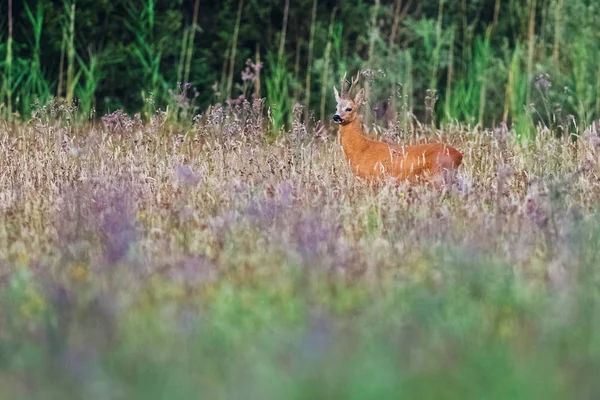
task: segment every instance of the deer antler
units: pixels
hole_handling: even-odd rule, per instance
[[[358,71],[356,77],[354,78],[352,78],[351,87],[351,89],[354,88],[355,85],[358,84],[360,77],[360,71]]]
[[[349,88],[347,89],[346,90],[346,86],[348,82],[346,79],[347,73],[346,71],[341,79],[341,96],[344,97],[348,97],[350,92],[359,81],[360,79],[360,71],[358,71],[356,77],[352,78],[351,79],[351,83]]]
[[[341,79],[341,96],[342,98],[347,97],[347,92],[345,88],[346,86],[346,78],[347,72],[345,72],[343,77]]]

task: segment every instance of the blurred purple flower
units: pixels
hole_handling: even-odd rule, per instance
[[[306,264],[316,264],[335,265],[344,267],[348,262],[350,253],[343,250],[339,240],[341,226],[330,221],[318,215],[311,215],[298,221],[293,230],[293,238],[296,249]]]
[[[260,200],[254,201],[246,208],[245,214],[256,222],[266,226],[273,223],[275,218],[281,213],[283,208],[279,202],[273,200],[267,199]]]
[[[219,216],[215,216],[208,221],[208,226],[209,230],[217,239],[222,240],[224,237],[224,235],[234,228],[237,224],[239,219],[236,213],[232,211],[229,211]]]
[[[101,224],[101,230],[104,234],[106,247],[105,254],[106,259],[112,263],[116,263],[125,257],[136,238],[136,232],[133,220],[133,215],[128,197],[124,192],[112,192],[101,194],[99,200],[109,205],[103,210]]]
[[[274,223],[276,218],[280,216],[287,209],[289,209],[293,201],[293,189],[290,183],[284,182],[275,187],[277,196],[274,198],[265,198],[252,201],[245,211],[246,216],[250,217],[256,222],[266,227]]]
[[[254,63],[251,59],[247,59],[246,64],[246,66],[250,68],[254,74],[258,74],[258,72],[262,69],[263,65],[263,63],[262,62]]]
[[[198,184],[201,179],[201,175],[198,173],[193,171],[189,165],[183,164],[179,164],[175,167],[176,177],[177,181],[178,181],[185,185],[194,186]]]
[[[245,70],[241,72],[241,77],[243,82],[244,81],[253,80],[255,76],[249,69],[250,68],[246,68]]]
[[[545,228],[547,225],[550,217],[547,202],[547,194],[541,184],[535,181],[530,187],[526,197],[523,209],[524,214],[533,224],[539,228]]]
[[[191,285],[213,281],[217,276],[217,269],[213,262],[204,256],[198,255],[191,255],[176,263],[170,270],[169,276],[178,283],[184,285]]]
[[[312,261],[320,252],[324,244],[329,242],[331,234],[329,227],[325,226],[320,219],[313,217],[308,217],[299,221],[294,230],[296,246],[298,251],[306,261]]]
[[[288,207],[292,205],[293,199],[294,198],[292,185],[288,182],[284,182],[280,184],[279,184],[277,189],[278,189],[280,200],[281,205],[285,207]]]
[[[546,73],[543,73],[538,76],[536,81],[535,86],[538,89],[548,89],[552,87],[552,84],[550,80],[550,75]]]

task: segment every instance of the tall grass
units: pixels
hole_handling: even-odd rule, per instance
[[[130,31],[135,35],[136,41],[136,45],[131,49],[142,71],[142,75],[145,81],[140,94],[144,103],[143,112],[148,118],[154,110],[152,102],[146,100],[151,97],[157,100],[162,100],[165,95],[166,83],[160,69],[162,53],[162,40],[155,40],[154,36],[156,0],[144,0],[141,5],[141,9],[138,5],[128,4],[126,9],[128,17],[126,24]]]
[[[13,108],[12,103],[12,98],[15,85],[13,81],[13,25],[12,0],[8,0],[8,32],[5,50],[6,54],[3,67],[3,78],[0,93],[0,99],[6,102],[6,114],[9,120],[12,119]]]
[[[65,33],[67,50],[67,69],[66,92],[66,100],[69,105],[74,101],[75,88],[80,75],[75,73],[75,29],[76,7],[76,0],[65,0],[63,4],[65,13],[65,20],[63,28]]]
[[[529,137],[535,132],[532,130],[531,109],[531,104],[525,105],[527,93],[527,79],[521,67],[520,46],[518,43],[511,58],[509,70],[508,82],[506,90],[506,96],[504,112],[504,120],[506,123],[509,112],[514,122],[515,129],[519,137]]]
[[[266,90],[269,107],[269,117],[271,121],[272,132],[275,136],[279,135],[288,123],[291,109],[291,101],[289,89],[289,74],[285,65],[285,56],[278,62],[274,54],[267,54],[267,62],[271,67],[269,72],[265,77]]]
[[[310,107],[311,89],[312,91],[311,84],[312,75],[313,57],[314,45],[315,27],[317,15],[317,10],[318,0],[313,0],[311,15],[310,30],[308,46],[307,66],[306,71],[305,94],[305,121],[309,121],[308,120],[310,113]]]
[[[74,126],[54,105],[38,111],[35,121],[0,126],[0,256],[0,351],[0,390],[3,399],[207,397],[305,398],[391,398],[399,393],[412,398],[592,398],[598,390],[597,294],[600,187],[597,183],[600,131],[589,125],[576,144],[540,126],[534,140],[522,145],[506,126],[495,130],[469,129],[459,125],[432,133],[460,148],[466,157],[456,177],[441,188],[382,185],[375,189],[353,177],[332,132],[314,129],[295,118],[294,133],[269,142],[259,103],[215,107],[196,118],[194,126],[179,135],[157,113],[146,123],[118,112],[104,115],[98,125]],[[414,141],[431,141],[430,127],[414,129]],[[56,142],[56,132],[69,132],[62,141]]]
[[[231,93],[233,85],[233,77],[235,69],[235,63],[236,57],[238,36],[240,23],[243,10],[244,0],[239,0],[233,34],[231,42],[231,47],[229,59],[229,71],[227,81],[227,85],[225,91],[225,95],[229,98],[231,97],[232,93]]]
[[[199,30],[198,23],[198,16],[199,12],[200,0],[195,0],[194,6],[192,23],[191,28],[189,35],[189,40],[187,43],[187,49],[185,65],[184,82],[189,82],[193,52],[194,46],[195,46],[194,41],[196,32]]]
[[[372,112],[366,114],[365,121],[375,117],[374,126],[381,124],[382,117],[391,128],[407,103],[409,113],[422,120],[428,112],[423,96],[428,89],[435,90],[441,100],[436,105],[434,124],[451,124],[457,122],[490,127],[502,121],[516,126],[526,136],[534,133],[538,115],[527,110],[539,100],[535,87],[536,77],[543,73],[549,73],[555,88],[569,87],[570,94],[560,106],[564,115],[574,115],[583,126],[597,119],[600,108],[600,59],[597,55],[598,35],[594,26],[599,9],[585,0],[561,1],[494,2],[492,18],[484,12],[481,4],[464,1],[450,4],[444,0],[432,0],[417,7],[411,2],[394,1],[390,4],[358,2],[350,13],[347,5],[331,6],[314,0],[303,15],[296,4],[283,2],[277,24],[267,31],[278,33],[261,47],[254,59],[265,58],[267,53],[283,54],[287,61],[265,66],[265,70],[295,71],[288,75],[289,97],[304,104],[305,121],[314,110],[318,119],[327,121],[326,110],[330,105],[329,89],[335,76],[358,71],[372,71],[387,78],[371,88],[371,80],[365,81]],[[258,42],[252,38],[247,24],[271,6],[239,1],[224,5],[220,11],[231,23],[218,29],[219,43],[227,48],[215,58],[205,46],[213,33],[204,30],[200,2],[194,1],[190,21],[166,33],[164,24],[176,15],[167,13],[164,20],[157,18],[158,3],[154,0],[122,3],[126,12],[118,17],[128,29],[127,42],[98,45],[86,41],[85,8],[74,1],[64,1],[60,11],[49,8],[42,0],[26,5],[17,22],[20,42],[15,42],[12,33],[1,33],[5,39],[0,48],[2,75],[1,92],[4,115],[30,116],[33,104],[45,104],[53,93],[69,102],[81,104],[81,115],[87,115],[97,101],[107,109],[125,108],[134,113],[140,110],[146,119],[158,108],[164,109],[171,100],[170,90],[189,79],[200,85],[198,103],[208,107],[207,99],[225,101],[239,98],[245,84],[239,82],[239,72],[244,68],[242,61],[255,54]],[[104,77],[113,81],[116,65],[134,70],[137,83],[118,90],[119,96],[105,97]],[[60,29],[62,37],[58,72],[53,65],[46,65],[51,47],[44,45],[44,34],[55,35]],[[254,93],[268,93],[267,80],[259,80]],[[292,107],[282,106],[286,110],[279,120],[291,121]],[[291,35],[288,27],[294,27],[301,39]],[[273,105],[285,96],[268,100]],[[15,17],[11,15],[9,27],[11,31]],[[90,59],[89,49],[98,49]],[[306,24],[297,23],[302,18],[308,19]],[[216,80],[216,90],[209,90]],[[176,7],[164,5],[172,12]],[[275,90],[271,78],[270,91]]]
[[[20,92],[22,101],[24,115],[29,115],[31,111],[30,106],[35,103],[45,104],[51,99],[52,95],[50,84],[46,79],[42,70],[41,59],[41,40],[43,32],[44,11],[42,2],[37,2],[35,10],[31,9],[28,4],[25,4],[25,9],[33,31],[33,42],[31,46],[32,54],[27,74]]]
[[[79,109],[82,115],[93,118],[95,113],[95,94],[102,78],[101,59],[92,49],[88,49],[88,59],[87,63],[81,56],[77,55],[77,59],[81,73],[83,74],[83,84],[77,86],[75,93],[79,101]]]
[[[322,72],[321,76],[322,80],[320,85],[321,93],[319,112],[319,117],[321,121],[325,121],[325,115],[326,105],[330,97],[328,95],[331,84],[334,80],[330,78],[332,74],[331,62],[332,49],[335,45],[339,52],[339,39],[341,36],[341,32],[343,28],[341,24],[335,22],[337,7],[332,10],[328,27],[328,33],[327,42],[324,55],[322,61]]]

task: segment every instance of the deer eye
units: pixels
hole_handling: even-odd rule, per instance
[[[351,112],[352,110],[352,108],[346,108],[347,113],[348,112]]]

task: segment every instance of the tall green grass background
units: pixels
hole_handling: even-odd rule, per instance
[[[229,0],[214,2],[187,0],[102,1],[82,0],[54,1],[6,1],[0,7],[0,111],[4,117],[28,119],[33,109],[55,97],[77,103],[81,116],[93,118],[122,108],[132,114],[139,111],[148,116],[153,110],[173,105],[177,82],[189,82],[197,91],[195,105],[199,111],[214,103],[242,97],[267,96],[276,132],[291,123],[293,104],[304,104],[306,119],[313,110],[316,119],[327,120],[332,106],[331,88],[346,71],[366,70],[365,83],[369,88],[369,104],[366,121],[385,125],[408,112],[424,118],[427,111],[425,100],[427,90],[436,92],[435,122],[458,122],[491,127],[505,121],[518,127],[519,134],[528,135],[536,123],[559,124],[536,107],[545,95],[552,112],[564,120],[574,117],[581,127],[597,118],[600,111],[600,38],[596,24],[600,14],[598,3],[592,0],[439,0],[349,1],[339,2],[312,0],[280,1]],[[265,63],[258,76],[242,80],[246,59]],[[552,86],[542,93],[536,85],[536,78],[547,73]]]

